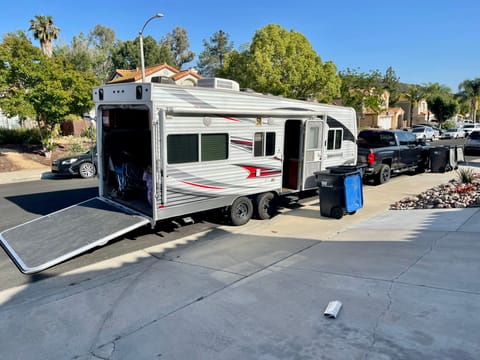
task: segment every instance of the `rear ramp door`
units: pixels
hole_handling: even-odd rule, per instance
[[[149,223],[149,219],[107,202],[97,197],[4,231],[0,235],[0,241],[2,246],[15,263],[22,273],[30,274],[38,272],[64,261],[95,247],[105,245],[108,241],[128,232]]]

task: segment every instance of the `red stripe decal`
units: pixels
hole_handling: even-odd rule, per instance
[[[273,176],[281,174],[281,171],[279,170],[274,169],[262,168],[251,166],[247,166],[241,165],[239,166],[243,168],[249,172],[249,174],[246,178],[264,177]]]
[[[178,181],[188,185],[194,186],[202,188],[211,189],[222,190],[225,188],[214,186],[206,185],[190,182],[182,180],[178,180]]]

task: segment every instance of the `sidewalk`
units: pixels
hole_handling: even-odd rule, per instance
[[[50,167],[40,167],[42,168],[35,169],[23,170],[7,172],[0,172],[0,184],[5,184],[17,182],[32,181],[43,179],[52,178],[53,174],[50,171]]]
[[[478,339],[480,304],[480,208],[440,210],[387,211],[390,204],[406,196],[412,196],[455,177],[455,172],[396,177],[383,186],[364,186],[364,207],[355,214],[338,220],[321,217],[317,198],[293,210],[288,210],[268,221],[253,221],[242,227],[222,227],[111,259],[55,277],[48,277],[48,271],[32,277],[32,283],[0,292],[0,345],[3,354],[16,359],[357,359],[475,359],[480,351]],[[341,301],[343,306],[337,319],[325,318],[323,312],[331,300]]]

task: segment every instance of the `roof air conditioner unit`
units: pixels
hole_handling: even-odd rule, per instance
[[[227,79],[217,78],[202,78],[197,81],[197,86],[200,87],[205,87],[219,89],[227,90],[238,91],[240,90],[239,83],[235,81]]]

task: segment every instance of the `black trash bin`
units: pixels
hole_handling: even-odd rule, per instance
[[[319,188],[320,212],[322,216],[341,219],[345,213],[353,214],[359,209],[363,207],[363,192],[362,173],[360,168],[353,166],[340,166],[328,168],[327,170],[315,173],[317,184]]]
[[[430,167],[431,172],[437,173],[441,173],[449,171],[457,167],[456,153],[456,149],[449,146],[439,146],[435,147],[432,147],[429,149]]]

